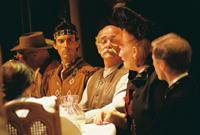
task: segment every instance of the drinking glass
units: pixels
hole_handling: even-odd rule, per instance
[[[58,104],[62,106],[68,113],[71,117],[73,117],[75,121],[79,124],[81,128],[84,126],[86,120],[85,119],[85,115],[83,110],[78,106],[78,102],[79,96],[77,95],[68,95],[64,96],[58,97]]]

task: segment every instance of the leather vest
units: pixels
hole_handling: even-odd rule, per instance
[[[113,96],[115,92],[117,83],[118,83],[122,76],[128,72],[128,70],[124,69],[121,65],[120,67],[108,75],[107,77],[103,78],[103,76],[104,68],[99,70],[95,73],[93,74],[92,78],[88,83],[87,89],[88,101],[88,110],[94,109],[101,108],[107,105],[112,102]]]

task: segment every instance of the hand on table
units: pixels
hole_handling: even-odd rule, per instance
[[[103,122],[112,122],[111,118],[112,114],[112,112],[107,111],[103,111],[101,110],[97,112],[94,118],[94,123],[98,125],[103,125]]]
[[[94,118],[94,123],[98,125],[103,125],[103,122],[107,122],[112,123],[117,126],[124,129],[127,129],[127,122],[125,116],[125,115],[126,114],[115,111],[109,112],[111,111],[103,111],[101,110],[97,112]]]

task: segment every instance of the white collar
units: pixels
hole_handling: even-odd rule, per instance
[[[174,79],[169,83],[169,87],[170,87],[179,80],[184,77],[188,75],[188,72],[186,72],[180,75]]]
[[[104,78],[117,69],[122,63],[122,62],[119,63],[111,67],[107,68],[104,69],[103,76]]]
[[[143,68],[138,71],[138,73],[141,73],[146,70],[149,66],[147,65],[146,64]]]

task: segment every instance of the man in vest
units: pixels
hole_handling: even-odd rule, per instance
[[[118,46],[115,42],[114,38],[120,33],[121,29],[111,25],[107,25],[109,26],[104,27],[98,34],[96,38],[96,45],[99,53],[103,59],[104,61],[104,65],[105,67],[99,70],[93,74],[90,78],[88,82],[81,101],[79,104],[80,108],[88,112],[84,113],[86,114],[86,123],[92,122],[95,115],[98,115],[99,110],[118,111],[122,112],[124,107],[124,102],[123,98],[124,98],[126,93],[128,80],[128,70],[124,69],[122,60],[118,55],[119,51],[119,47]]]

